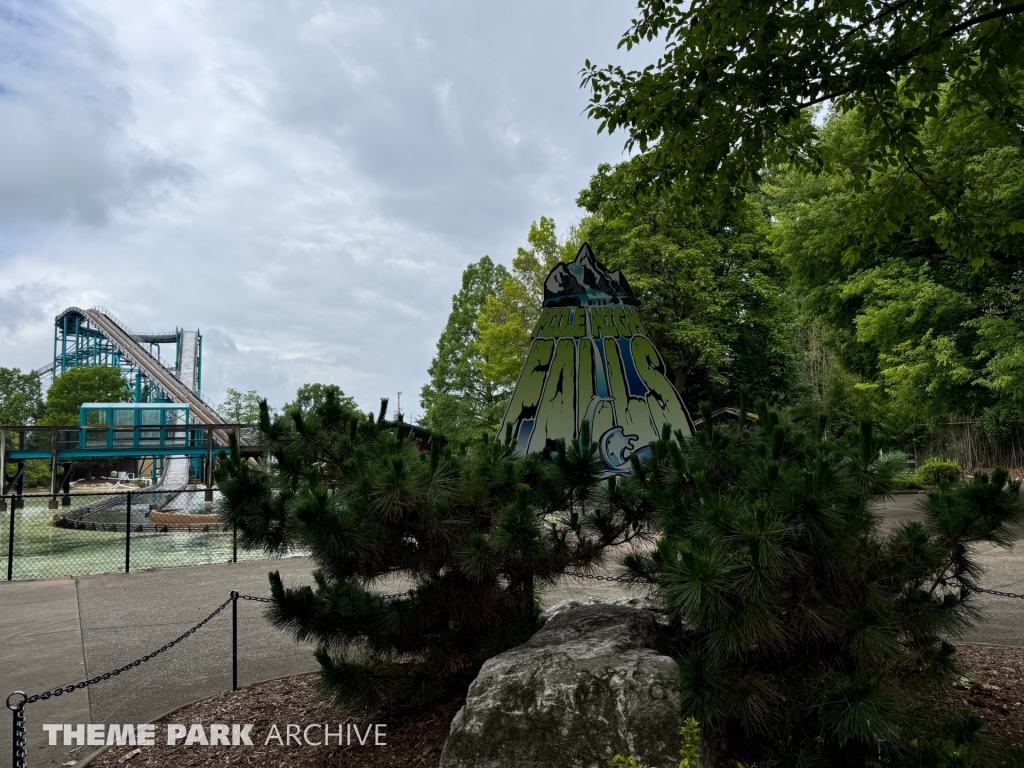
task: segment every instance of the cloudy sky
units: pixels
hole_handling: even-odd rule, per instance
[[[614,50],[635,9],[629,1],[577,0],[554,2],[259,0],[216,2],[212,0],[0,0],[0,365],[36,369],[52,355],[52,318],[66,306],[105,306],[135,331],[200,328],[204,336],[204,391],[219,402],[226,387],[256,389],[278,407],[305,381],[335,382],[367,408],[401,389],[406,412],[418,413],[418,395],[464,265],[486,254],[508,264],[533,220],[548,214],[563,228],[579,216],[573,200],[598,163],[622,159],[622,136],[597,136],[578,82],[583,61],[647,63]]]

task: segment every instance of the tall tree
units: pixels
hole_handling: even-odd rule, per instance
[[[488,364],[488,356],[478,345],[479,332],[477,318],[489,297],[494,295],[502,281],[508,274],[505,268],[485,256],[476,263],[469,265],[462,274],[462,288],[452,297],[452,309],[445,327],[437,343],[437,352],[429,367],[430,382],[421,389],[421,406],[424,412],[423,423],[427,428],[453,440],[467,441],[476,439],[483,433],[493,434],[499,425],[510,391],[507,387],[484,376],[480,369]]]
[[[654,197],[637,191],[642,160],[634,159],[615,166],[601,165],[576,202],[591,215],[581,223],[581,231],[602,261],[611,269],[621,269],[641,302],[641,312],[652,340],[664,357],[675,386],[691,405],[706,399],[719,406],[735,403],[739,386],[746,385],[774,402],[784,398],[790,384],[792,356],[791,337],[792,308],[785,295],[785,273],[767,241],[768,221],[755,204],[749,200],[724,219],[690,216],[673,187]]]
[[[827,169],[832,159],[818,149],[809,107],[830,102],[839,113],[850,113],[874,138],[863,150],[865,162],[850,170],[842,185],[856,192],[879,175],[893,178],[890,186],[849,211],[862,236],[847,246],[844,256],[853,261],[867,248],[892,236],[908,213],[926,209],[934,218],[936,241],[944,251],[977,265],[986,261],[988,244],[1021,222],[992,211],[970,167],[935,165],[922,146],[922,138],[943,97],[954,115],[983,110],[1019,143],[1022,138],[1018,76],[1024,61],[1024,5],[1003,0],[831,0],[796,4],[775,0],[639,0],[639,13],[619,44],[627,48],[656,39],[667,47],[657,63],[637,72],[586,63],[584,81],[593,91],[590,115],[600,121],[599,131],[625,129],[629,134],[627,145],[643,152],[642,183],[664,189],[677,184],[683,199],[696,210],[727,211],[756,189],[766,168],[782,163],[815,172]]]
[[[527,236],[528,248],[519,247],[512,263],[512,272],[502,278],[494,295],[489,296],[477,320],[479,331],[478,347],[483,355],[478,367],[487,379],[504,388],[514,387],[530,345],[531,334],[541,314],[545,279],[556,263],[572,261],[581,243],[578,226],[571,228],[563,240],[557,236],[555,220],[543,216],[531,225]]]
[[[119,368],[101,366],[73,368],[56,377],[47,392],[44,418],[38,421],[41,425],[58,426],[71,426],[79,424],[79,407],[86,402],[108,403],[127,402],[132,401],[132,395],[125,378]]]
[[[848,180],[871,159],[869,147],[879,139],[875,130],[866,130],[859,114],[833,114],[819,131],[818,152],[834,158],[827,173],[815,175],[793,167],[774,173],[763,186],[766,201],[776,221],[771,239],[790,270],[805,322],[822,330],[824,344],[846,370],[887,401],[888,430],[896,432],[916,424],[945,422],[953,412],[985,421],[987,431],[998,432],[1000,424],[1024,424],[1024,239],[1008,230],[990,239],[984,253],[988,265],[977,270],[944,252],[941,231],[935,227],[935,210],[923,207],[909,212],[886,243],[869,248],[855,265],[844,258],[857,219],[850,213],[899,189],[899,171],[894,169],[856,191]],[[993,219],[1024,219],[1024,150],[985,109],[948,112],[946,97],[922,135],[921,152],[933,167],[950,169],[951,178],[969,170],[974,179],[973,190],[962,193],[983,199]],[[986,227],[975,232],[978,242],[986,242]]]
[[[344,393],[338,385],[314,383],[303,385],[297,390],[294,401],[285,404],[282,410],[286,414],[293,413],[297,411],[310,411],[318,409],[324,404],[329,397],[333,397],[339,404],[348,409],[356,409],[356,402]]]
[[[20,369],[0,367],[0,425],[26,425],[31,424],[43,415],[43,402],[39,377],[36,373],[31,371],[23,373]]]
[[[218,407],[219,413],[231,423],[238,424],[256,424],[259,420],[261,399],[256,390],[251,390],[244,392],[232,388],[228,388],[225,395],[225,399]]]

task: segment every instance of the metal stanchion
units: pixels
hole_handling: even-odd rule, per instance
[[[15,519],[16,511],[18,507],[16,501],[12,500],[10,507],[9,535],[8,552],[7,581],[13,581],[13,576],[14,547],[15,533]]]
[[[129,490],[126,500],[126,528],[125,551],[125,573],[130,573],[130,553],[131,531],[132,494]]]
[[[238,638],[237,615],[237,609],[239,593],[236,591],[231,591],[232,605],[232,690],[238,690],[238,677],[237,673],[238,661]]]
[[[15,691],[6,699],[6,705],[12,712],[12,768],[25,768],[26,764],[25,725],[24,709],[27,697],[23,691]],[[20,701],[12,703],[13,698],[20,696]]]

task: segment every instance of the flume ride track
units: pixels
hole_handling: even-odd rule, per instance
[[[183,342],[178,361],[179,371],[177,375],[166,367],[146,346],[147,338],[136,334],[104,307],[88,309],[69,307],[56,317],[56,321],[73,312],[82,316],[111,343],[118,349],[123,359],[138,369],[157,385],[175,402],[189,405],[192,422],[211,425],[226,424],[213,405],[187,382],[195,381],[197,346],[197,332],[185,332],[182,336]],[[176,496],[187,487],[189,478],[189,459],[185,456],[169,456],[163,475],[152,491],[167,491],[150,497],[158,508],[178,510],[183,504],[174,504]],[[60,516],[66,522],[81,522],[102,513],[109,514],[124,508],[126,502],[119,498],[113,498],[67,512]],[[212,436],[222,447],[229,444],[228,430],[213,429]]]
[[[77,312],[83,315],[113,343],[118,347],[122,355],[129,359],[148,377],[159,385],[176,402],[184,403],[190,406],[193,421],[208,424],[226,423],[211,404],[198,392],[184,383],[149,352],[140,337],[130,331],[123,323],[102,307],[83,309],[76,307],[69,307],[62,315],[71,312]],[[227,444],[227,433],[215,432],[217,439]]]

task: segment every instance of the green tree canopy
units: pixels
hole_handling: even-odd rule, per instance
[[[127,402],[132,401],[132,395],[125,378],[119,368],[100,366],[73,368],[56,377],[47,392],[44,418],[39,421],[40,425],[59,426],[79,425],[79,409],[82,404],[88,402],[108,403]]]
[[[482,355],[478,366],[485,377],[500,387],[512,390],[518,378],[529,347],[532,333],[541,313],[545,278],[557,263],[572,261],[581,243],[578,228],[572,228],[564,240],[559,240],[554,219],[542,216],[538,222],[533,222],[527,236],[528,248],[519,247],[512,263],[512,272],[501,279],[496,292],[488,298],[477,319],[479,334],[477,345]]]
[[[774,401],[783,397],[790,383],[792,354],[789,335],[792,312],[784,293],[785,272],[765,240],[769,224],[758,207],[748,200],[727,219],[702,222],[685,215],[673,188],[656,197],[636,193],[639,161],[634,159],[613,167],[602,164],[576,202],[591,214],[579,226],[600,260],[611,269],[621,269],[641,303],[640,311],[653,341],[664,358],[676,388],[692,406],[705,399],[717,405],[734,403],[740,386],[745,385]]]
[[[833,114],[819,132],[819,153],[834,158],[827,173],[813,174],[794,168],[775,173],[764,186],[765,200],[777,222],[770,236],[791,273],[805,323],[823,330],[823,344],[864,387],[875,388],[887,406],[890,431],[918,423],[934,424],[956,413],[987,421],[986,431],[996,434],[998,422],[1024,422],[1024,235],[1007,233],[987,239],[985,227],[974,233],[985,246],[986,267],[977,270],[945,253],[934,207],[914,208],[885,242],[866,249],[857,264],[843,258],[851,239],[857,239],[855,212],[887,195],[902,195],[899,170],[877,175],[861,189],[852,188],[849,180],[870,161],[870,146],[877,138],[856,113]],[[953,177],[969,168],[974,180],[972,194],[979,196],[995,219],[1024,219],[1024,150],[980,107],[971,113],[941,114],[923,131],[921,151],[935,168],[950,168]]]
[[[437,345],[437,352],[429,367],[430,382],[422,388],[420,402],[424,412],[423,425],[448,439],[463,441],[474,440],[484,433],[493,434],[499,426],[510,390],[507,386],[487,378],[480,370],[489,362],[488,353],[477,345],[479,334],[477,319],[489,296],[493,296],[508,273],[506,269],[485,256],[476,263],[469,265],[462,274],[462,288],[452,297],[452,310]]]
[[[342,407],[354,410],[356,406],[355,401],[344,393],[338,385],[314,383],[303,385],[297,390],[294,401],[284,404],[283,413],[288,414],[298,411],[309,412],[320,408],[326,401],[329,396],[333,397]]]
[[[39,377],[35,372],[23,372],[19,369],[0,367],[0,425],[10,425],[17,426],[31,424],[43,415],[43,402]]]
[[[589,214],[569,231],[565,240],[558,239],[554,221],[546,216],[532,225],[528,236],[529,248],[520,248],[513,262],[513,271],[488,300],[479,317],[480,338],[477,345],[486,360],[479,366],[486,377],[506,388],[515,385],[529,346],[530,337],[541,311],[544,280],[559,261],[572,261],[582,241],[589,240],[598,258],[611,269],[621,269],[641,302],[641,314],[651,337],[665,359],[672,381],[687,402],[733,403],[739,386],[748,385],[777,401],[789,388],[792,352],[789,337],[791,309],[784,295],[784,271],[766,243],[767,221],[755,204],[748,202],[725,222],[702,224],[686,215],[673,193],[653,197],[638,191],[637,159],[614,167],[602,164],[576,202]]]
[[[261,399],[256,390],[251,390],[244,392],[232,388],[228,388],[225,395],[225,399],[218,407],[218,411],[229,423],[240,424],[257,424],[260,416],[260,405]]]
[[[1019,72],[1024,61],[1024,5],[998,0],[900,0],[834,0],[795,4],[773,0],[639,0],[639,13],[619,45],[629,47],[657,39],[667,46],[658,62],[638,72],[586,63],[584,82],[593,92],[590,115],[601,122],[599,130],[628,130],[628,146],[642,150],[642,183],[662,189],[675,185],[683,201],[697,210],[728,211],[757,187],[765,170],[781,163],[816,172],[829,167],[833,159],[818,148],[809,107],[830,102],[838,113],[851,113],[872,138],[862,149],[864,161],[843,178],[843,186],[858,191],[881,174],[899,188],[851,209],[854,224],[863,230],[863,238],[848,245],[844,255],[854,261],[867,245],[887,239],[910,211],[923,210],[933,213],[937,244],[952,255],[979,264],[986,259],[988,242],[1021,224],[986,206],[986,190],[969,167],[935,164],[922,145],[929,121],[943,108],[953,116],[982,111],[1018,144],[1021,140]]]

